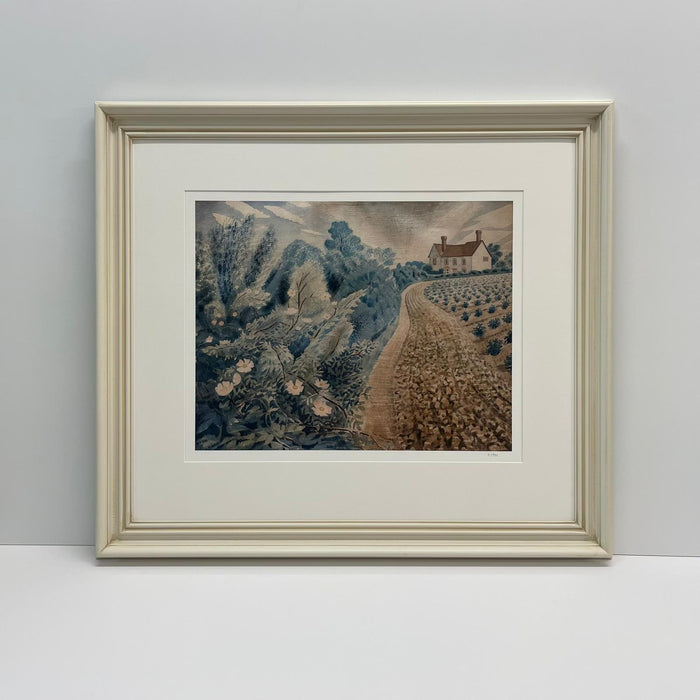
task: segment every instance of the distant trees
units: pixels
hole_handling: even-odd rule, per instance
[[[411,261],[404,264],[398,263],[393,271],[394,279],[399,290],[403,290],[410,285],[416,282],[422,281],[430,277],[431,268],[428,264],[418,261]]]
[[[504,254],[501,248],[500,244],[494,243],[486,245],[492,259],[492,271],[505,272],[512,271],[512,253]]]
[[[323,259],[323,266],[329,291],[334,299],[340,299],[359,290],[364,290],[359,303],[350,318],[354,328],[351,342],[362,340],[375,341],[397,318],[400,305],[400,288],[389,265],[393,263],[393,252],[388,249],[378,249],[366,246],[345,221],[337,221],[332,223],[328,231],[330,238],[325,241],[326,253]]]
[[[345,257],[350,257],[359,252],[364,248],[360,238],[354,234],[352,230],[345,221],[337,221],[332,223],[328,231],[331,237],[324,242],[325,247],[329,250],[338,252]]]

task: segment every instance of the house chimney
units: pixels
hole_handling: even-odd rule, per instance
[[[476,242],[479,243],[481,242],[482,238],[482,230],[476,230]]]
[[[441,251],[444,255],[446,248],[446,246],[447,236],[444,235],[440,237],[442,242],[441,245]]]

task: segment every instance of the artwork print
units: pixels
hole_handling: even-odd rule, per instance
[[[197,201],[195,205],[196,307],[196,406],[195,445],[197,450],[362,450],[511,451],[512,445],[513,287],[513,202],[507,201]]]

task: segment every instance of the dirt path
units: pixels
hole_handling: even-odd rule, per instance
[[[406,295],[414,289],[420,286],[421,292],[426,283],[419,283],[410,287],[403,291],[398,323],[394,332],[377,361],[368,381],[369,393],[365,408],[363,430],[374,437],[381,445],[391,448],[396,436],[396,431],[394,407],[394,373],[405,341],[408,335],[411,323],[406,303]]]
[[[391,449],[486,450],[511,450],[511,384],[487,365],[474,346],[471,335],[455,317],[440,309],[423,295],[427,283],[417,283],[404,291],[397,329],[382,353],[370,377],[363,430]]]

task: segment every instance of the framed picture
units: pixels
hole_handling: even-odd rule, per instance
[[[98,351],[97,555],[101,557],[610,557],[610,335],[612,156],[612,102],[572,103],[100,103],[96,104]]]

